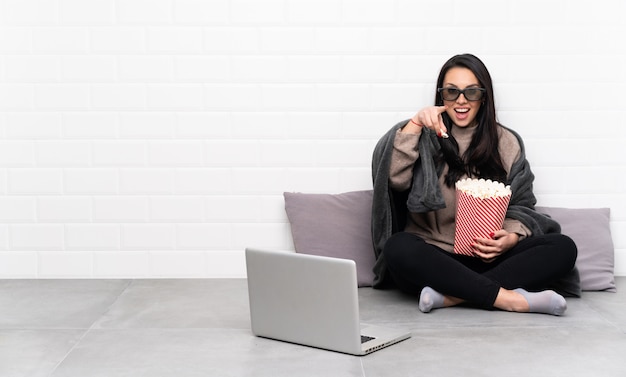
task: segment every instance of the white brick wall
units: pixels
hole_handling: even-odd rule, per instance
[[[338,192],[371,188],[369,163],[374,144],[390,126],[432,102],[434,81],[443,62],[454,53],[471,52],[484,59],[495,81],[500,120],[523,135],[537,177],[536,192],[541,206],[611,207],[617,274],[626,276],[626,197],[623,183],[626,164],[622,151],[626,142],[624,91],[626,85],[625,2],[618,0],[579,1],[409,0],[0,0],[0,278],[129,277],[209,277],[244,276],[243,249],[247,246],[292,248],[282,197],[283,191]]]

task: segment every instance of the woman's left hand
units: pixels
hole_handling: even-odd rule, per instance
[[[486,262],[490,262],[494,260],[502,254],[516,245],[519,240],[519,236],[515,233],[510,233],[502,229],[497,231],[493,234],[491,239],[483,238],[476,238],[473,245],[474,249],[474,253],[484,261]]]

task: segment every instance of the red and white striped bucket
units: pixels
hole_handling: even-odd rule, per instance
[[[506,196],[496,196],[485,198],[477,197],[458,189],[456,190],[457,202],[454,248],[454,253],[471,256],[475,256],[472,245],[475,238],[491,238],[490,234],[501,229],[503,224],[510,199],[510,194]]]

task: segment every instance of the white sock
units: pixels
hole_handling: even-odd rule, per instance
[[[549,314],[559,316],[565,312],[567,308],[567,304],[565,298],[552,290],[547,290],[539,292],[529,292],[521,288],[513,290],[523,295],[528,303],[530,312]]]
[[[425,287],[421,292],[420,296],[419,305],[419,309],[424,313],[428,313],[433,309],[440,308],[444,306],[444,296],[436,291],[429,287]]]

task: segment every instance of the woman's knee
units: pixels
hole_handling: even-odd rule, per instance
[[[570,269],[573,268],[576,262],[578,252],[575,242],[567,235],[555,233],[551,233],[539,237],[539,242],[543,242],[546,248],[548,247],[550,257],[553,262],[556,262],[564,268]]]
[[[560,234],[558,238],[558,249],[570,263],[572,269],[576,261],[578,252],[577,246],[571,237],[563,234]]]
[[[403,264],[407,255],[411,250],[415,250],[416,244],[420,239],[416,236],[406,232],[399,232],[392,235],[387,241],[383,249],[383,253],[387,264],[391,266],[399,265]]]

